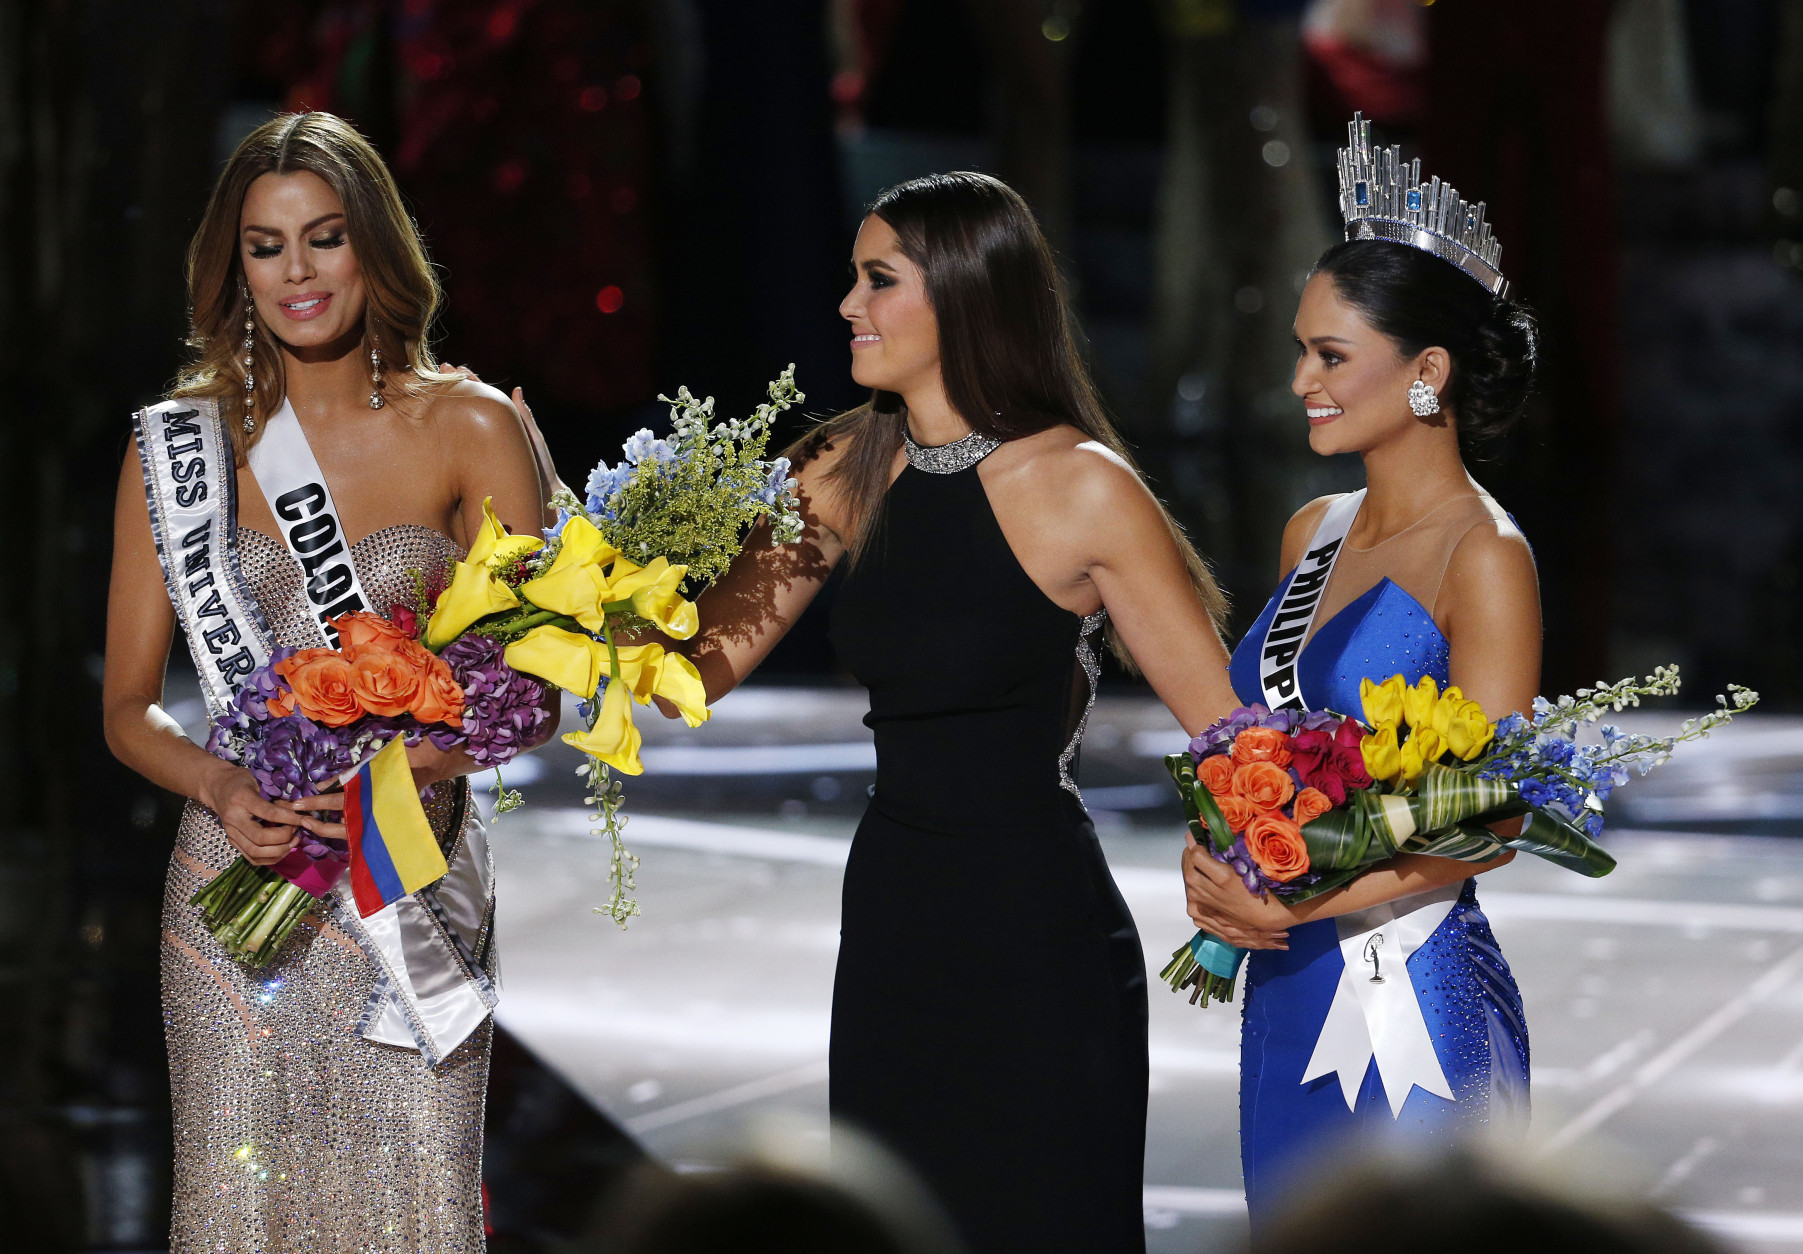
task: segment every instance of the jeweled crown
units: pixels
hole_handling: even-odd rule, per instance
[[[1500,243],[1492,233],[1484,202],[1470,203],[1437,177],[1422,183],[1419,159],[1404,164],[1399,145],[1373,149],[1370,123],[1357,112],[1349,126],[1349,147],[1339,150],[1340,202],[1347,239],[1381,239],[1412,246],[1452,263],[1497,296],[1507,295],[1508,283],[1499,270]]]

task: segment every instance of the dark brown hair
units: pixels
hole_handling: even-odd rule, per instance
[[[373,147],[350,123],[328,112],[277,115],[241,141],[220,175],[188,251],[187,274],[191,315],[189,346],[196,352],[171,395],[179,397],[210,397],[218,401],[241,458],[262,432],[261,422],[249,437],[240,430],[245,408],[241,343],[247,307],[240,251],[240,216],[248,187],[261,175],[310,171],[325,181],[339,198],[366,291],[365,331],[367,343],[381,354],[385,388],[397,382],[404,393],[415,393],[453,377],[438,374],[426,337],[442,298],[438,281],[391,174]],[[285,392],[280,350],[271,331],[258,320],[254,334],[255,416],[266,419],[278,408]]]
[[[1395,345],[1401,357],[1412,358],[1430,346],[1443,346],[1452,358],[1452,373],[1441,400],[1454,416],[1459,437],[1469,452],[1504,434],[1521,414],[1533,383],[1538,353],[1538,332],[1532,313],[1514,300],[1492,294],[1451,263],[1412,246],[1385,240],[1351,240],[1332,245],[1316,263],[1314,273],[1329,275],[1339,296]]]
[[[1002,181],[981,173],[953,172],[914,179],[885,190],[866,210],[894,230],[903,253],[920,269],[937,323],[944,390],[954,410],[974,431],[1005,442],[1068,423],[1138,468],[1107,416],[1077,347],[1072,318],[1051,250],[1025,201]],[[796,443],[790,454],[799,465],[833,442],[845,449],[825,478],[843,501],[849,521],[848,560],[857,561],[870,539],[908,418],[902,396],[878,390],[867,404],[829,419]],[[1186,561],[1194,589],[1217,626],[1225,619],[1226,601],[1201,557],[1166,510],[1165,517]],[[1111,626],[1109,643],[1125,666],[1133,663]]]

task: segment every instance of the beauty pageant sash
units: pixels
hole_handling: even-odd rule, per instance
[[[272,642],[269,628],[238,564],[236,540],[236,472],[232,444],[213,400],[168,400],[135,413],[133,419],[154,540],[169,596],[191,652],[210,717],[217,717],[230,705],[242,680],[269,660]]]
[[[365,1039],[418,1050],[435,1067],[491,1014],[498,997],[477,950],[488,951],[493,905],[491,860],[481,819],[467,814],[447,855],[448,875],[367,918],[360,917],[346,876],[334,886],[334,920],[376,964],[380,974],[358,1027]],[[305,574],[304,592],[324,643],[338,643],[327,619],[369,608],[331,492],[292,406],[285,400],[249,454],[248,464],[281,528],[282,539]]]
[[[1464,885],[1461,881],[1430,891],[1335,918],[1344,968],[1301,1083],[1336,1073],[1349,1110],[1354,1110],[1369,1065],[1374,1057],[1393,1116],[1398,1118],[1414,1086],[1455,1101],[1406,964],[1409,956],[1421,947],[1450,914]]]
[[[280,409],[265,425],[261,439],[249,450],[248,464],[266,498],[286,546],[301,565],[305,577],[303,592],[329,646],[338,647],[337,633],[327,620],[371,608],[351,559],[336,505],[291,404],[285,398]]]
[[[1263,702],[1270,709],[1307,709],[1300,683],[1298,659],[1311,629],[1338,556],[1366,494],[1364,488],[1340,498],[1326,509],[1267,629],[1259,655],[1259,676]]]
[[[232,444],[214,401],[195,399],[162,402],[133,415],[152,528],[167,588],[199,673],[211,716],[228,708],[244,678],[268,661],[276,642],[240,568],[237,546],[236,472]],[[358,1026],[369,1040],[416,1050],[435,1067],[491,1014],[498,997],[487,970],[492,964],[493,872],[484,826],[474,814],[461,816],[446,877],[364,921],[342,880],[324,906],[380,973]],[[285,404],[248,460],[283,532],[283,539],[305,574],[305,594],[317,617],[320,644],[329,644],[327,618],[367,607],[335,505],[293,410]]]

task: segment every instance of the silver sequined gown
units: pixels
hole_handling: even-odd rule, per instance
[[[237,856],[213,812],[191,801],[183,814],[167,881],[163,918],[162,984],[173,1094],[175,1164],[171,1254],[453,1254],[484,1249],[480,1188],[483,1117],[492,1029],[491,1019],[435,1070],[414,1051],[363,1041],[356,1030],[376,975],[373,967],[343,930],[314,920],[302,926],[277,962],[255,973],[225,954],[201,923],[190,897]],[[450,539],[423,527],[403,526],[372,533],[352,548],[352,558],[372,605],[383,608],[407,595],[410,569],[433,570],[462,553]],[[302,645],[318,642],[301,589],[301,569],[281,544],[257,531],[239,529],[241,565],[279,644]],[[460,780],[426,807],[442,845],[449,843],[454,811],[467,811],[467,784]]]

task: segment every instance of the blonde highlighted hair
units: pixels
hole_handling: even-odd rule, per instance
[[[364,322],[366,343],[381,355],[383,389],[397,386],[411,396],[457,377],[439,373],[426,338],[443,298],[438,280],[391,173],[376,150],[349,122],[332,114],[316,111],[279,115],[260,126],[239,144],[219,177],[187,254],[187,281],[192,323],[188,343],[195,355],[180,376],[171,396],[211,398],[219,403],[241,459],[262,433],[263,421],[248,436],[242,429],[246,406],[243,329],[249,306],[241,257],[240,218],[248,187],[262,175],[310,171],[329,185],[340,200],[367,295]],[[254,317],[251,415],[261,421],[276,413],[285,393],[282,357],[275,335]]]

